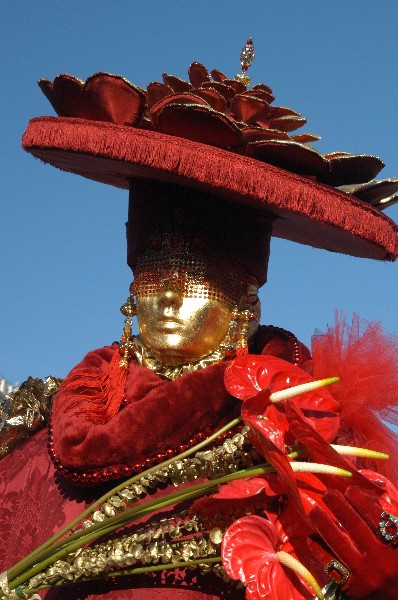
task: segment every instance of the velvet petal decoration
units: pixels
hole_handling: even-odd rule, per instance
[[[148,107],[150,109],[156,104],[165,98],[172,95],[172,91],[167,86],[162,83],[158,82],[153,82],[148,85],[147,89],[147,93]]]
[[[328,161],[317,151],[307,146],[289,140],[285,141],[274,140],[276,141],[253,142],[247,145],[247,154],[258,160],[264,161],[278,167],[305,175],[313,176],[319,179],[327,177],[329,169]]]
[[[92,118],[93,110],[87,106],[82,95],[83,81],[67,74],[63,74],[56,77],[52,83],[44,78],[39,80],[38,84],[52,105],[58,115],[63,116],[77,116],[81,118]]]
[[[216,69],[214,69],[211,71],[211,75],[214,81],[221,82],[222,82],[227,79],[227,76],[223,73],[220,71]]]
[[[206,106],[202,106],[198,104],[167,103],[156,115],[157,128],[164,133],[185,138],[197,142],[205,143],[209,145],[221,147],[228,147],[236,145],[241,140],[241,134],[239,128],[226,116],[213,110]]]
[[[163,78],[164,84],[170,88],[173,92],[180,93],[188,92],[192,89],[192,85],[184,80],[176,76],[167,74],[168,73],[163,73]]]
[[[132,84],[120,76],[103,73],[97,73],[88,78],[84,84],[79,80],[68,75],[61,75],[55,78],[52,84],[46,80],[40,80],[39,85],[53,105],[57,113],[62,116],[78,116],[82,118],[105,121],[125,125],[135,125],[140,121],[145,107],[146,95],[142,89]]]
[[[188,72],[190,83],[195,87],[200,87],[206,82],[210,81],[210,77],[207,68],[199,62],[195,62],[190,65]]]
[[[322,139],[318,136],[310,133],[302,133],[292,136],[291,135],[291,139],[299,143],[310,143]]]
[[[266,129],[258,127],[247,127],[242,130],[242,142],[246,147],[248,143],[252,143],[271,140],[288,140],[289,138],[288,134],[284,132],[274,129]]]
[[[251,123],[255,122],[261,117],[265,119],[269,111],[267,103],[257,98],[244,95],[236,95],[231,102],[231,112],[237,120],[247,123]]]
[[[83,87],[82,93],[88,105],[93,106],[100,120],[106,121],[122,125],[136,125],[139,121],[144,110],[146,101],[146,94],[142,89],[132,84],[120,76],[103,73],[99,73],[93,75],[87,79]]]
[[[280,106],[271,106],[270,109],[270,117],[274,119],[278,119],[282,117],[290,116],[301,117],[301,114],[289,108]]]
[[[371,182],[353,185],[341,186],[341,190],[351,194],[352,195],[363,201],[373,205],[378,205],[381,200],[395,194],[398,190],[398,178],[390,178],[388,179],[371,181]]]
[[[375,177],[385,165],[378,157],[367,155],[347,155],[345,156],[335,156],[328,159],[330,166],[330,175],[319,179],[321,181],[330,185],[339,186],[354,183],[360,183],[365,181],[369,181]]]
[[[254,86],[253,86],[251,92],[256,93],[259,91],[263,92],[267,94],[268,94],[270,104],[274,99],[275,99],[273,95],[272,89],[268,86],[264,84],[258,84]]]
[[[226,112],[227,108],[227,104],[224,96],[214,89],[208,88],[196,88],[194,94],[198,96],[206,101],[211,108],[218,112]]]
[[[307,123],[306,119],[300,116],[287,115],[279,118],[274,118],[270,119],[269,124],[270,127],[279,129],[283,131],[288,132],[293,131],[301,127]]]
[[[200,87],[207,89],[207,88],[212,89],[214,89],[220,93],[227,101],[232,99],[235,95],[235,90],[231,87],[227,85],[223,82],[216,82],[208,81],[210,82],[206,82],[202,83]]]

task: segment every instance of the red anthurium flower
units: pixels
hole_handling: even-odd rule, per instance
[[[283,600],[301,600],[314,597],[294,573],[290,571],[283,565],[278,557],[278,552],[284,548],[273,524],[260,516],[250,516],[239,519],[232,524],[225,533],[222,545],[222,555],[223,565],[228,575],[233,579],[240,579],[246,587],[246,600],[274,599]]]
[[[269,401],[269,392],[278,391],[304,383],[314,381],[307,373],[298,367],[284,360],[271,356],[246,355],[238,358],[228,367],[225,373],[225,385],[228,392],[239,399],[244,400],[258,395],[259,401],[255,408],[272,423],[284,433],[284,444],[289,445],[294,444],[294,438],[290,432],[283,402],[273,404]],[[318,433],[328,442],[332,442],[336,436],[339,425],[339,406],[329,391],[324,387],[293,398],[292,403],[300,408]],[[246,421],[249,409],[242,418]],[[267,390],[268,394],[263,392],[263,390]]]
[[[259,510],[273,511],[278,512],[278,500],[284,490],[275,473],[271,473],[263,476],[251,477],[235,480],[221,486],[218,492],[209,497],[202,497],[195,501],[191,506],[189,512],[200,516],[201,520],[212,527],[217,526],[224,526],[240,516]]]
[[[313,421],[305,417],[302,411],[294,404],[292,400],[287,400],[285,404],[286,414],[289,424],[290,429],[295,438],[307,449],[313,461],[334,466],[351,472],[353,476],[349,478],[339,477],[335,477],[331,480],[328,474],[328,483],[333,482],[333,486],[344,493],[348,486],[357,486],[371,491],[377,496],[381,495],[381,490],[371,478],[365,476],[359,471],[333,448],[330,444],[326,443],[313,426]]]
[[[382,494],[378,498],[379,501],[384,511],[391,513],[398,517],[398,491],[392,483],[384,476],[379,473],[365,469],[358,471],[368,479],[374,483],[383,490]]]

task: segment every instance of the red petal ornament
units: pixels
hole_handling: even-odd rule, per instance
[[[210,74],[214,81],[221,82],[222,82],[227,79],[227,76],[223,73],[220,71],[216,69],[213,69]]]
[[[186,93],[182,94],[172,94],[167,96],[160,100],[150,108],[151,120],[156,128],[158,124],[158,116],[160,112],[164,109],[164,107],[170,104],[181,106],[182,105],[195,105],[193,106],[201,105],[208,106],[208,103],[202,98],[191,93]]]
[[[370,204],[375,205],[379,204],[380,200],[387,198],[394,194],[398,191],[398,178],[389,178],[391,179],[377,180],[362,184],[342,186],[342,190],[347,192],[359,199]]]
[[[291,139],[301,144],[304,143],[309,143],[317,141],[321,139],[319,136],[313,134],[307,133],[302,133],[292,136],[291,135]]]
[[[330,185],[337,186],[353,183],[359,183],[369,181],[375,177],[385,165],[381,159],[377,157],[369,155],[340,155],[329,158],[328,161],[330,165],[330,174],[319,180]]]
[[[153,82],[148,85],[147,90],[147,95],[148,107],[151,108],[151,107],[165,98],[172,95],[172,91],[168,87],[162,83],[158,82]]]
[[[229,86],[223,83],[217,82],[206,82],[200,85],[200,87],[205,88],[215,89],[217,91],[228,101],[229,100],[235,96],[235,90]]]
[[[253,92],[261,91],[267,93],[269,97],[269,101],[270,103],[276,98],[273,96],[273,92],[272,89],[268,86],[264,84],[258,84],[254,86],[253,86],[251,90]]]
[[[283,116],[279,118],[273,118],[269,120],[269,126],[287,132],[293,131],[301,127],[307,123],[307,120],[304,118],[299,116],[287,115],[288,116]]]
[[[206,101],[211,108],[218,112],[226,112],[227,108],[227,104],[225,98],[219,92],[214,89],[208,88],[209,89],[204,88],[195,89],[195,95],[200,97]]]
[[[257,90],[252,89],[245,92],[245,95],[249,97],[255,97],[265,102],[269,105],[273,100],[273,96],[269,93],[265,91],[257,89]]]
[[[261,118],[265,119],[269,109],[268,105],[263,101],[257,98],[241,94],[234,97],[231,103],[230,110],[237,120],[247,123],[255,122]]]
[[[86,105],[85,100],[82,94],[83,85],[82,81],[72,76],[63,74],[56,77],[52,84],[46,80],[40,80],[39,85],[50,101],[59,116],[76,116],[80,118],[90,118],[93,111]]]
[[[222,82],[233,89],[234,89],[236,94],[242,94],[246,92],[246,86],[242,82],[235,80],[227,79]]]
[[[275,166],[304,175],[316,176],[319,180],[328,176],[329,168],[329,162],[319,153],[315,150],[307,146],[299,144],[293,141],[274,140],[276,141],[254,142],[247,145],[247,154],[252,157],[269,163]]]
[[[167,86],[174,92],[178,93],[182,93],[190,91],[192,89],[192,85],[188,82],[176,76],[167,74],[168,73],[163,73],[162,75],[164,83]]]
[[[273,140],[289,140],[289,135],[286,133],[278,130],[272,129],[264,129],[260,127],[248,127],[242,130],[242,142],[246,144],[250,142],[257,142]]]
[[[103,73],[99,73],[93,75],[87,79],[83,87],[83,95],[88,106],[93,107],[97,119],[123,125],[136,125],[140,119],[144,110],[146,101],[146,95],[142,89],[135,86],[120,76]]]
[[[181,137],[195,141],[224,148],[236,145],[241,140],[241,133],[238,127],[230,120],[226,116],[211,109],[206,106],[168,103],[159,111],[156,117],[156,121],[157,129],[164,133]]]
[[[271,106],[270,109],[270,115],[273,119],[277,119],[282,117],[289,116],[301,117],[301,114],[287,107],[277,106]]]
[[[210,82],[210,77],[207,68],[202,64],[198,62],[195,62],[190,65],[188,72],[189,77],[191,84],[195,87],[200,87],[206,82]]]

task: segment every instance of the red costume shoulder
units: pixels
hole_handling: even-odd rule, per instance
[[[205,432],[219,428],[239,413],[240,403],[226,392],[224,385],[224,372],[228,362],[218,363],[182,376],[174,381],[164,380],[149,369],[131,361],[128,370],[124,401],[119,412],[106,423],[93,423],[88,417],[96,391],[95,387],[88,387],[89,380],[101,381],[106,374],[115,352],[115,344],[90,352],[69,374],[65,383],[72,378],[77,382],[81,376],[81,387],[75,385],[73,391],[62,385],[54,400],[50,446],[55,465],[60,472],[78,482],[93,483],[106,479],[130,475],[185,449],[201,439]],[[294,336],[285,330],[268,326],[260,328],[253,341],[251,352],[272,354],[293,362],[296,358],[301,366],[308,365],[309,351]]]

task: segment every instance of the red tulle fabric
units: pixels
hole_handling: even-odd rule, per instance
[[[397,487],[398,481],[398,434],[391,427],[398,428],[398,338],[383,331],[380,323],[375,322],[367,323],[360,320],[355,314],[350,325],[345,318],[336,315],[336,324],[329,328],[325,334],[314,335],[312,346],[314,377],[316,379],[332,376],[340,376],[340,382],[333,385],[333,394],[341,408],[341,426],[337,443],[370,448],[388,453],[391,458],[387,461],[378,461],[377,465],[357,459],[357,466],[376,470],[383,474]]]

